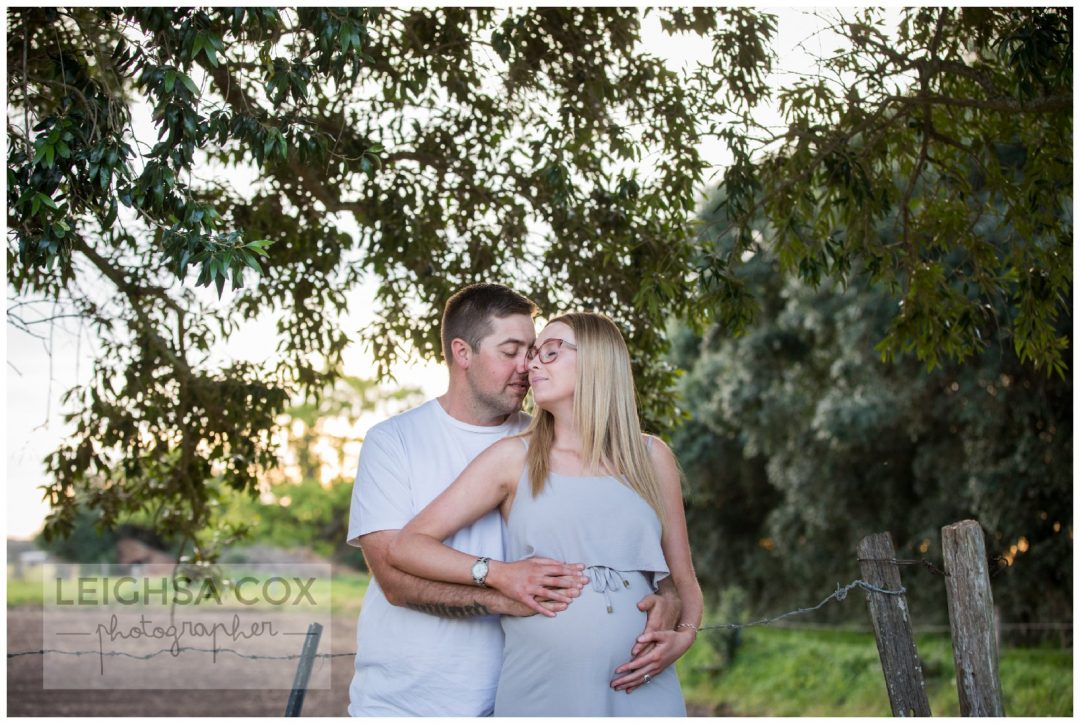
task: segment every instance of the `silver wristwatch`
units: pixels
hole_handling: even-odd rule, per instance
[[[491,558],[485,557],[481,557],[472,565],[471,572],[474,582],[481,587],[486,587],[486,578],[489,571],[489,567],[488,563]]]

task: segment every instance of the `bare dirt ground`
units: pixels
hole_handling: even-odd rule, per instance
[[[28,655],[7,659],[7,712],[9,716],[284,716],[290,692],[285,690],[236,689],[115,689],[105,690],[83,689],[44,689],[42,655]],[[353,669],[352,656],[323,659],[330,668],[330,689],[313,689],[306,692],[302,716],[347,716],[348,689]],[[42,609],[21,607],[7,610],[7,652],[36,651],[43,647]],[[335,618],[331,629],[330,650],[326,648],[326,638],[320,644],[320,653],[344,653],[355,651],[355,618]]]
[[[43,684],[43,662],[41,654],[8,658],[7,683],[7,716],[95,716],[99,717],[144,716],[284,716],[290,692],[282,690],[238,689],[44,689]],[[347,715],[348,690],[353,670],[352,656],[337,656],[324,660],[330,668],[330,689],[313,689],[306,692],[301,716],[335,717]],[[42,612],[40,608],[18,607],[7,610],[7,653],[41,650],[43,639]],[[355,650],[355,617],[335,617],[332,626],[329,652],[324,638],[320,646],[320,653],[349,653]],[[689,716],[716,716],[716,712],[689,705]]]

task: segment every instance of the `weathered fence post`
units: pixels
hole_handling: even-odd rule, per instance
[[[968,520],[942,527],[942,541],[949,615],[961,716],[1005,716],[998,667],[999,658],[995,630],[995,620],[983,532],[978,521]]]
[[[322,626],[317,623],[311,623],[305,636],[303,648],[300,656],[292,690],[287,704],[285,717],[299,717],[303,706],[306,691],[322,632]]]
[[[913,635],[905,597],[901,595],[891,595],[867,591],[866,600],[873,623],[875,635],[892,710],[894,716],[931,716],[921,665]],[[871,585],[888,590],[899,590],[901,586],[899,570],[895,562],[894,546],[888,533],[880,533],[862,538],[857,549],[863,579]]]

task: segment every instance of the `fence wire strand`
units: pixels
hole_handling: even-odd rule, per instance
[[[244,654],[229,648],[174,647],[143,655],[131,654],[126,652],[78,651],[69,651],[54,649],[44,649],[7,653],[7,659],[31,655],[60,654],[79,656],[88,655],[99,656],[122,656],[134,659],[145,660],[164,654],[176,655],[181,652],[212,653],[228,653],[243,658],[257,660],[293,660],[301,658],[302,654],[278,655],[260,655]],[[906,594],[906,589],[902,587],[896,590],[883,589],[860,579],[856,579],[845,586],[838,585],[835,591],[815,606],[795,609],[779,615],[745,623],[708,624],[699,627],[699,631],[722,629],[738,629],[774,623],[791,616],[809,613],[820,609],[832,600],[843,601],[851,590],[858,588],[874,593],[897,596]],[[356,656],[355,652],[316,654],[314,658],[325,659]]]
[[[769,618],[763,618],[759,620],[740,624],[729,623],[725,624],[710,624],[699,627],[699,631],[721,629],[735,630],[754,626],[770,624],[791,616],[813,612],[821,608],[832,600],[843,601],[851,590],[855,588],[861,588],[867,591],[887,595],[905,595],[906,589],[902,586],[896,590],[883,589],[860,579],[856,579],[845,586],[838,585],[835,591],[815,606],[807,608],[800,608]]]
[[[6,655],[9,659],[21,656],[33,655],[60,654],[79,656],[87,655],[100,656],[124,657],[141,660],[147,660],[163,654],[176,654],[182,652],[210,653],[215,654],[230,653],[238,657],[253,660],[295,660],[301,658],[303,654],[277,655],[259,655],[245,654],[229,648],[219,648],[215,649],[196,647],[179,647],[159,650],[153,653],[138,655],[125,652],[105,652],[93,650],[77,651],[72,651],[53,649],[45,649],[17,652],[10,652]],[[348,656],[355,656],[355,652],[345,653],[315,654],[315,658],[334,658]]]

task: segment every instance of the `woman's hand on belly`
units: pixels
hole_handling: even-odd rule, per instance
[[[690,630],[675,631],[674,630],[646,632],[637,638],[637,643],[646,645],[644,650],[633,660],[617,668],[614,673],[619,676],[611,682],[612,688],[620,691],[625,690],[629,693],[645,683],[644,676],[655,677],[679,658],[693,645],[697,632]]]
[[[511,563],[491,561],[486,583],[501,593],[525,606],[531,611],[549,617],[556,615],[551,606],[544,604],[559,603],[569,604],[579,595],[583,586],[589,580],[581,574],[585,567],[581,564],[568,564],[550,559],[535,557]]]

